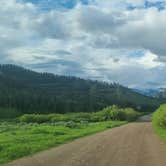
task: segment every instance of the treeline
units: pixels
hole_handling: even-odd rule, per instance
[[[116,83],[110,84],[103,82],[94,81],[81,79],[80,78],[64,76],[59,76],[47,73],[39,73],[29,70],[13,65],[0,65],[0,108],[14,108],[18,111],[22,113],[29,113],[27,114],[36,113],[42,114],[53,113],[82,112],[94,112],[100,110],[105,107],[111,105],[115,104],[121,107],[132,107],[139,111],[152,111],[156,109],[159,105],[160,101],[156,99],[144,96],[135,92]]]

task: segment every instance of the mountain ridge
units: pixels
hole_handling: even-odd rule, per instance
[[[111,84],[104,82],[95,81],[82,79],[81,78],[66,76],[60,76],[49,73],[39,73],[19,66],[8,64],[0,65],[0,107],[10,107],[15,108],[24,113],[55,113],[78,112],[94,112],[99,110],[107,106],[115,104],[121,107],[132,107],[140,111],[152,111],[159,106],[160,102],[156,99],[142,95],[133,91],[132,90],[121,85],[115,83]]]

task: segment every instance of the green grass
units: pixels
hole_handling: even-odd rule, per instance
[[[164,129],[160,127],[154,127],[157,134],[166,142],[166,129]]]
[[[164,105],[161,105],[153,115],[153,125],[156,132],[165,142],[166,140],[166,104],[162,104]]]
[[[155,132],[159,135],[162,140],[162,141],[166,143],[166,129],[163,128],[154,124],[153,125]]]
[[[122,125],[127,123],[128,122],[112,121],[106,121],[108,122],[86,123],[78,124],[74,126],[70,124],[56,123],[48,123],[38,124],[34,123],[28,124],[24,123],[6,122],[0,122],[0,164],[8,162],[22,157],[25,156],[33,154],[39,151],[54,147],[67,142],[75,139],[81,137],[101,131],[105,130],[105,129],[114,127]]]

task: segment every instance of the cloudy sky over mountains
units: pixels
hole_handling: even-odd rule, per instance
[[[7,0],[0,0],[0,63],[12,63],[21,65],[39,71],[45,71],[57,74],[72,75],[87,78],[120,83],[130,87],[149,88],[166,87],[166,0],[112,0]]]

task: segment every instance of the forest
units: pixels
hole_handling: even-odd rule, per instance
[[[111,105],[117,105],[124,108],[127,107],[131,107],[138,111],[154,111],[163,101],[159,100],[158,98],[148,97],[135,92],[128,88],[121,85],[117,83],[109,83],[83,79],[75,77],[69,76],[61,76],[48,73],[39,73],[34,71],[10,64],[6,64],[4,65],[0,65],[0,109],[1,117],[13,117],[17,116],[21,114],[29,114],[36,113],[40,114],[55,113],[84,112],[95,112],[104,108]]]

